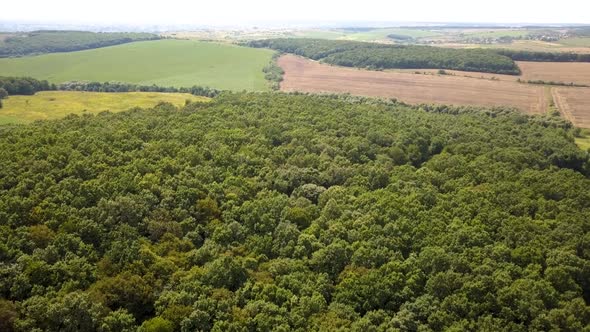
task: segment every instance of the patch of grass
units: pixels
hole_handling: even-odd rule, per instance
[[[5,76],[28,76],[49,81],[53,83],[60,83],[68,81],[117,81],[148,85],[155,84],[161,86],[188,87],[196,85],[235,91],[247,90],[252,91],[265,91],[269,89],[261,69],[269,63],[273,54],[272,50],[246,48],[232,45],[185,40],[160,40],[133,43],[78,52],[51,54],[20,58],[0,59],[0,73]]]
[[[3,106],[0,110],[0,124],[13,123],[25,123],[38,120],[62,118],[69,114],[98,113],[103,111],[120,112],[136,107],[150,108],[161,102],[168,102],[178,106],[184,105],[187,100],[194,102],[208,102],[210,98],[196,96],[180,93],[162,93],[140,92],[116,93],[86,92],[72,91],[43,91],[31,96],[11,96],[3,101]]]
[[[566,46],[577,47],[590,47],[590,38],[566,38],[568,39],[563,39],[559,40],[559,44],[561,44]]]
[[[590,129],[581,129],[580,134],[575,138],[575,142],[578,146],[581,149],[585,151],[590,151]]]

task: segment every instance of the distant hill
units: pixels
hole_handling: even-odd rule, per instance
[[[161,37],[157,35],[148,33],[99,33],[79,31],[38,31],[14,34],[7,37],[0,41],[0,57],[13,57],[56,52],[69,52],[97,48],[139,41],[160,39]]]

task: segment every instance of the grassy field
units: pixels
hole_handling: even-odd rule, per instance
[[[563,39],[559,40],[559,44],[561,44],[566,46],[577,47],[590,47],[590,38],[566,38],[568,39]]]
[[[365,32],[360,32],[348,34],[338,39],[361,41],[388,40],[387,36],[391,34],[401,35],[416,38],[434,37],[440,35],[440,33],[433,31],[424,30],[416,29],[392,28],[385,28],[381,29],[376,29]]]
[[[345,32],[338,30],[306,30],[302,31],[293,32],[293,36],[299,38],[307,38],[328,39],[336,39],[345,38],[347,34]]]
[[[194,96],[190,94],[174,93],[162,93],[140,92],[118,93],[85,92],[71,91],[43,91],[31,96],[11,96],[3,101],[4,106],[0,110],[0,124],[13,123],[25,123],[37,120],[61,118],[69,114],[96,113],[107,110],[114,112],[124,111],[134,107],[152,107],[161,102],[168,102],[181,107],[187,99],[194,102],[211,100],[209,98]]]
[[[590,151],[590,129],[582,129],[580,137],[575,138],[576,143],[581,149],[586,151]]]
[[[269,90],[262,69],[270,61],[273,51],[264,49],[255,49],[223,44],[183,40],[160,40],[133,43],[78,52],[49,54],[31,57],[0,59],[0,73],[5,76],[28,76],[56,83],[75,80],[104,81],[117,81],[149,85],[154,84],[162,86],[188,87],[193,85],[206,86],[219,89],[261,91]]]
[[[523,37],[528,35],[531,31],[523,30],[509,30],[505,29],[491,30],[481,30],[480,29],[473,31],[467,31],[464,33],[465,37],[491,38],[510,37]]]

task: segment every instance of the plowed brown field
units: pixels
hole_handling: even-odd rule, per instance
[[[504,106],[514,107],[526,112],[534,114],[544,113],[547,109],[547,100],[544,87],[522,84],[512,81],[496,81],[456,76],[449,76],[428,75],[398,72],[382,72],[330,66],[292,55],[284,55],[277,62],[285,71],[284,80],[281,84],[281,90],[324,93],[350,93],[355,95],[394,98],[411,104],[431,103],[455,105]]]
[[[578,127],[585,128],[590,128],[590,88],[580,88],[560,87],[558,88],[553,88],[552,91],[553,98],[556,105],[559,109],[563,116],[569,120]]]

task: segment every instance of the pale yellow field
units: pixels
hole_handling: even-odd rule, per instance
[[[43,91],[31,96],[11,96],[3,101],[3,106],[0,110],[0,124],[7,123],[24,123],[39,120],[61,118],[69,114],[96,113],[104,111],[119,112],[135,107],[150,108],[161,102],[168,102],[178,106],[184,105],[187,99],[193,102],[207,102],[210,98],[195,96],[190,94],[174,93],[133,92],[123,93],[80,92],[76,91]]]

